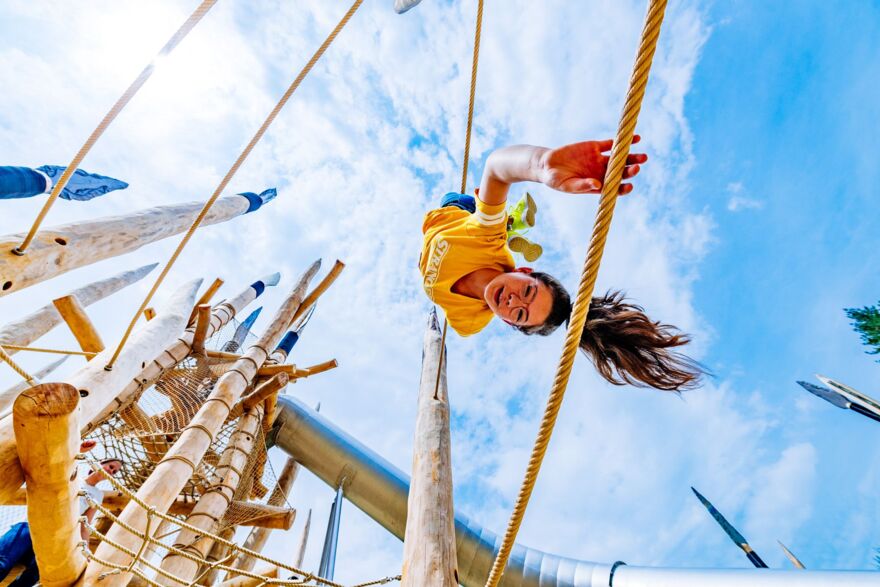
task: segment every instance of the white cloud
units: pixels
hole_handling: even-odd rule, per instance
[[[741,182],[733,182],[728,184],[727,191],[730,196],[727,202],[727,210],[733,212],[737,212],[745,210],[758,210],[763,209],[764,205],[763,201],[743,195],[744,187]]]
[[[474,3],[425,2],[405,16],[396,16],[386,2],[366,3],[308,78],[230,186],[230,192],[279,187],[279,198],[263,211],[197,234],[170,277],[172,283],[194,274],[227,278],[226,294],[263,273],[280,268],[286,279],[263,302],[270,311],[312,258],[343,259],[348,267],[321,303],[294,356],[296,363],[311,364],[336,356],[341,368],[295,385],[294,392],[395,464],[408,470],[425,303],[416,273],[422,213],[445,191],[457,189],[464,134]],[[696,542],[716,531],[696,515],[686,486],[737,487],[748,494],[771,476],[794,470],[807,485],[810,476],[795,467],[804,450],[787,451],[780,461],[760,447],[773,420],[761,404],[748,404],[724,381],[678,399],[667,394],[613,388],[600,381],[587,361],[579,357],[553,442],[520,539],[531,546],[584,558],[665,564],[732,563]],[[46,224],[137,209],[147,205],[206,198],[285,87],[344,10],[343,1],[305,6],[278,1],[250,5],[218,4],[101,140],[83,166],[131,181],[131,189],[82,205],[59,201]],[[469,186],[476,183],[484,156],[505,142],[553,144],[614,134],[643,16],[642,2],[576,3],[558,1],[486,7]],[[57,3],[39,12],[28,3],[6,5],[8,28],[27,21],[43,41],[31,44],[25,27],[0,43],[1,160],[24,164],[63,163],[185,13],[176,3],[117,2],[91,8]],[[687,196],[692,140],[683,105],[708,29],[701,11],[688,1],[671,4],[639,126],[651,161],[617,210],[597,289],[624,288],[655,317],[695,334],[694,354],[704,356],[712,330],[694,309],[692,285],[714,237],[712,216],[694,209]],[[496,323],[479,337],[449,340],[455,474],[461,509],[496,531],[503,530],[554,371],[562,336],[527,340]],[[539,186],[527,186],[542,206],[535,236],[545,247],[553,272],[574,287],[592,226],[596,198],[555,194]],[[345,582],[396,573],[400,545],[347,503],[336,576]],[[119,259],[107,261],[0,300],[3,315],[15,316],[84,281],[169,255],[176,238]],[[307,565],[316,567],[331,494],[320,482],[303,474],[292,499],[302,512],[315,507]],[[148,283],[89,309],[107,341],[115,341]],[[38,201],[3,203],[0,231],[22,231],[37,211]],[[298,539],[303,513],[294,530],[270,545],[269,552],[285,557]],[[62,30],[88,31],[97,22],[112,34],[58,36]],[[72,346],[71,336],[59,331],[46,338],[46,345]],[[31,369],[44,359],[21,357]],[[138,22],[138,35],[124,34]]]

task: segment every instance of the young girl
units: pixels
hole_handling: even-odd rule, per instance
[[[548,335],[569,319],[572,303],[568,292],[554,277],[527,267],[516,267],[507,243],[507,223],[506,202],[510,184],[532,180],[566,193],[599,193],[607,166],[612,140],[580,142],[554,149],[524,145],[505,147],[492,153],[486,163],[477,197],[451,193],[444,197],[440,208],[427,213],[423,223],[424,240],[419,264],[425,291],[430,299],[444,310],[449,326],[463,337],[481,331],[495,315],[524,334]],[[593,297],[580,344],[581,350],[591,359],[602,376],[609,382],[678,391],[698,385],[701,370],[695,362],[673,350],[690,340],[671,326],[652,321],[638,306],[625,302],[621,292],[610,292],[603,296]],[[641,154],[629,154],[623,178],[628,179],[636,176],[648,156]],[[620,195],[632,192],[632,183],[621,183]]]

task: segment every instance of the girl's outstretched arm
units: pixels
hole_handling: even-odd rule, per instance
[[[493,152],[487,159],[478,196],[487,205],[505,204],[510,185],[517,182],[530,181],[542,183],[557,190],[569,193],[598,193],[601,189],[613,140],[579,142],[553,149],[528,145],[517,145],[502,148]],[[647,154],[629,154],[623,178],[628,179],[639,173],[641,163],[647,162]],[[632,191],[632,183],[621,183],[619,194],[623,195]],[[634,135],[633,143],[639,142],[640,136]]]

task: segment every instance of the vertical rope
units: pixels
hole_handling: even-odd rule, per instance
[[[472,132],[476,85],[479,57],[484,0],[478,0],[477,15],[475,29],[474,46],[472,60],[472,68],[470,84],[468,112],[460,189],[459,193],[465,193],[469,161],[470,144]],[[448,321],[444,316],[444,321],[442,333],[441,346],[434,392],[435,399],[438,393],[441,369],[445,353],[445,343],[448,326]]]
[[[6,362],[10,367],[30,384],[34,386],[37,382],[30,374],[17,364],[1,345],[0,347],[0,360]]]
[[[474,46],[472,61],[472,68],[470,86],[469,103],[462,172],[460,193],[465,193],[469,161],[470,144],[471,140],[476,84],[478,67],[483,10],[483,0],[478,0],[477,16],[475,29]]]
[[[645,22],[627,96],[606,174],[593,231],[561,357],[545,411],[519,494],[500,548],[486,583],[486,587],[497,587],[500,581],[521,524],[555,425],[571,372],[585,323],[617,198],[618,192],[648,79],[665,10],[667,0],[650,0]]]
[[[151,76],[158,59],[170,53],[214,5],[217,0],[204,0],[167,42],[152,61],[145,67],[103,118],[74,157],[53,187],[50,195],[36,218],[22,243],[11,251],[17,255],[24,255],[35,236],[37,231],[51,208],[84,158],[111,123]]]
[[[264,121],[255,134],[227,172],[191,225],[157,278],[150,290],[131,320],[105,370],[111,370],[129,337],[137,321],[185,247],[213,205],[235,174],[301,83],[360,6],[363,0],[356,0],[302,69]]]

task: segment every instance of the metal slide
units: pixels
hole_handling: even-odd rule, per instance
[[[409,477],[380,456],[295,398],[281,395],[278,404],[278,415],[273,433],[275,444],[334,489],[342,485],[347,499],[399,539],[403,540],[406,518]],[[502,587],[794,587],[831,586],[839,587],[880,585],[880,573],[868,571],[830,571],[743,569],[668,569],[628,566],[621,562],[605,564],[560,557],[516,544],[501,582]],[[460,583],[466,587],[480,587],[484,585],[501,539],[458,512],[455,521],[457,540],[458,572]]]

